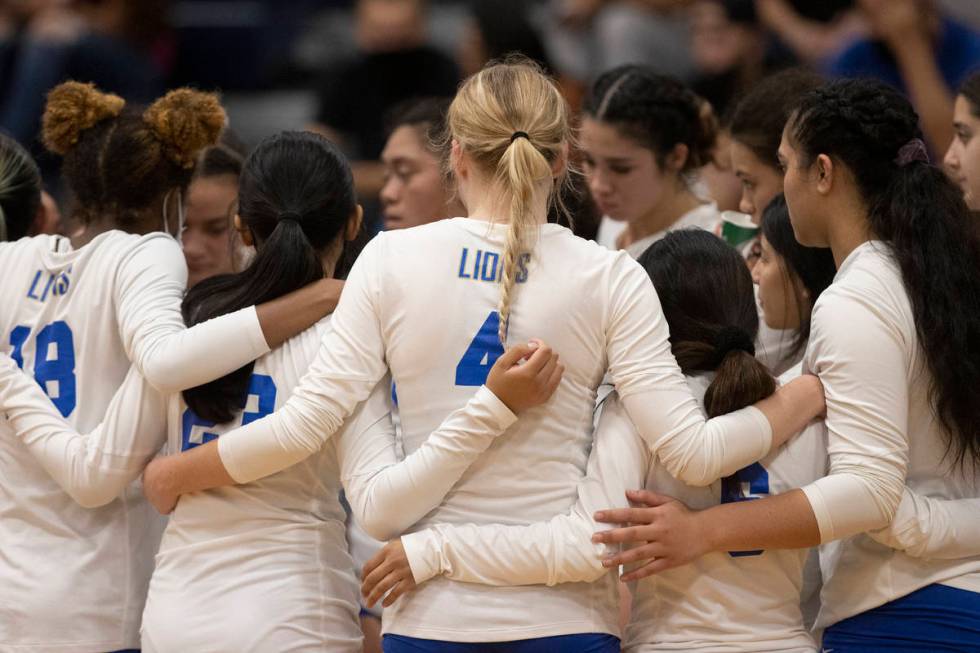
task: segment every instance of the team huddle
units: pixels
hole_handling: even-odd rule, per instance
[[[358,255],[337,298],[341,261],[363,222],[350,166],[334,143],[312,132],[282,132],[253,149],[241,168],[235,226],[255,255],[243,269],[188,285],[180,241],[186,191],[203,151],[217,143],[227,119],[215,95],[182,88],[141,109],[85,83],[67,82],[50,91],[43,119],[43,144],[60,157],[83,229],[70,237],[41,235],[0,242],[0,652],[361,651],[361,610],[382,602],[385,652],[980,651],[980,411],[973,395],[980,380],[980,231],[962,189],[928,161],[915,112],[902,94],[874,81],[826,81],[794,70],[765,81],[742,100],[731,121],[732,157],[742,177],[770,179],[770,197],[759,191],[750,212],[757,236],[735,243],[716,207],[701,198],[693,172],[709,162],[714,121],[703,101],[680,83],[637,65],[614,69],[595,81],[577,130],[557,86],[532,62],[508,58],[464,81],[448,110],[439,146],[464,215],[375,236]],[[654,233],[636,234],[605,220],[596,243],[555,222],[566,187],[581,164],[602,212],[622,210],[602,188],[629,174],[630,161],[610,154],[609,144],[626,137],[653,151],[682,216]],[[386,544],[364,565],[354,563],[346,540],[350,522]]]

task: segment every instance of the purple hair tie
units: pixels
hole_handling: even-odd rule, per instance
[[[929,163],[930,159],[926,145],[920,138],[913,138],[899,149],[895,162],[898,166],[903,167],[914,161],[920,161],[925,163]]]

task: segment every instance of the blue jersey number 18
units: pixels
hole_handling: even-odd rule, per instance
[[[35,339],[35,351],[34,378],[50,398],[63,417],[68,417],[76,407],[75,355],[72,331],[65,321],[57,321],[49,324],[39,331]],[[23,348],[30,333],[30,327],[21,325],[14,328],[10,333],[9,341],[13,349],[10,357],[23,369]]]
[[[479,386],[485,383],[491,368],[504,350],[498,336],[499,324],[499,314],[493,310],[478,331],[457,365],[455,385],[460,386]]]

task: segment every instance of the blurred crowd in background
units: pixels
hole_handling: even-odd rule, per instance
[[[974,0],[77,0],[1,0],[0,15],[0,128],[30,149],[40,162],[48,190],[63,205],[55,162],[43,153],[37,138],[46,91],[65,79],[90,81],[133,102],[149,101],[168,88],[184,85],[221,92],[232,126],[223,148],[199,173],[234,196],[235,173],[249,146],[282,129],[316,129],[336,140],[354,163],[357,187],[377,230],[381,224],[386,179],[398,177],[398,139],[388,140],[393,124],[428,124],[440,108],[404,104],[413,98],[451,98],[459,81],[493,59],[517,51],[542,63],[555,76],[573,108],[580,105],[585,89],[602,72],[622,63],[643,63],[683,81],[709,102],[723,126],[737,99],[766,75],[783,68],[805,65],[829,76],[873,76],[907,91],[921,116],[926,139],[936,159],[941,157],[954,133],[950,117],[956,87],[980,62],[980,2]],[[595,221],[586,220],[576,229],[593,237]],[[394,148],[386,168],[380,161],[387,141]],[[202,200],[221,205],[223,195],[217,190]],[[724,187],[713,198],[726,209]],[[398,211],[390,211],[390,226],[398,226]],[[419,150],[418,143],[405,143],[403,148]]]

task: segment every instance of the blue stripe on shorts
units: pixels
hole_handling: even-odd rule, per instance
[[[608,634],[589,633],[591,634],[576,634],[502,642],[480,643],[465,643],[423,639],[387,634],[383,638],[383,653],[620,653],[620,639]]]
[[[823,650],[828,653],[939,653],[980,651],[980,594],[939,584],[933,584],[878,607],[844,620],[826,629],[823,639]]]

